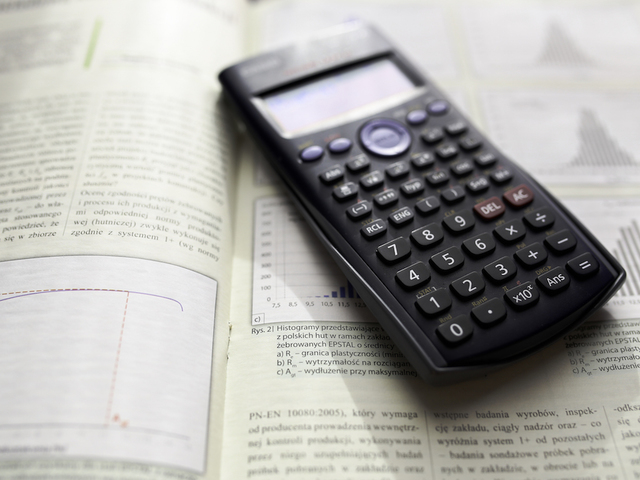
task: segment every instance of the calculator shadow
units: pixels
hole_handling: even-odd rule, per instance
[[[426,413],[444,409],[476,412],[487,411],[500,411],[516,413],[514,409],[528,407],[555,409],[582,405],[597,408],[604,406],[616,406],[627,401],[634,401],[640,393],[640,377],[637,372],[640,367],[640,358],[633,344],[640,345],[640,322],[616,322],[606,310],[602,310],[597,317],[569,333],[555,343],[527,358],[494,373],[454,385],[435,387],[415,382],[410,387],[415,400],[425,406]]]

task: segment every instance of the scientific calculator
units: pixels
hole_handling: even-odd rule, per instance
[[[576,218],[520,167],[504,156],[447,98],[431,81],[423,76],[376,29],[358,22],[334,27],[297,44],[256,56],[224,70],[219,77],[227,99],[270,163],[280,175],[300,211],[377,319],[421,376],[432,383],[448,383],[480,375],[536,351],[569,331],[604,304],[624,282],[625,273],[620,265]]]

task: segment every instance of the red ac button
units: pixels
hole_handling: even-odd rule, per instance
[[[514,207],[520,207],[532,202],[534,198],[534,194],[527,185],[522,184],[504,193],[503,197],[508,203]]]

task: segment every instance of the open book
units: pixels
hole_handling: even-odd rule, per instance
[[[548,478],[631,479],[640,477],[640,136],[640,2],[594,1],[583,7],[573,2],[456,1],[350,2],[326,1],[243,3],[238,0],[0,0],[0,479],[361,479]],[[237,132],[220,98],[217,71],[248,54],[356,16],[376,24],[450,93],[498,145],[554,191],[623,263],[630,277],[626,285],[596,317],[544,351],[497,374],[451,387],[431,387],[421,381],[314,239],[251,144]]]

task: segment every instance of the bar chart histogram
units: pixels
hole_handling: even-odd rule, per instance
[[[257,200],[255,207],[254,266],[252,324],[299,321],[375,321],[354,289],[307,226],[290,201],[284,197],[270,197]]]
[[[627,276],[626,281],[617,293],[607,304],[605,309],[595,314],[595,318],[613,318],[620,320],[637,318],[640,305],[640,230],[639,225],[640,199],[634,198],[614,198],[596,199],[573,198],[564,199],[564,203],[571,209],[596,236],[626,270]]]

